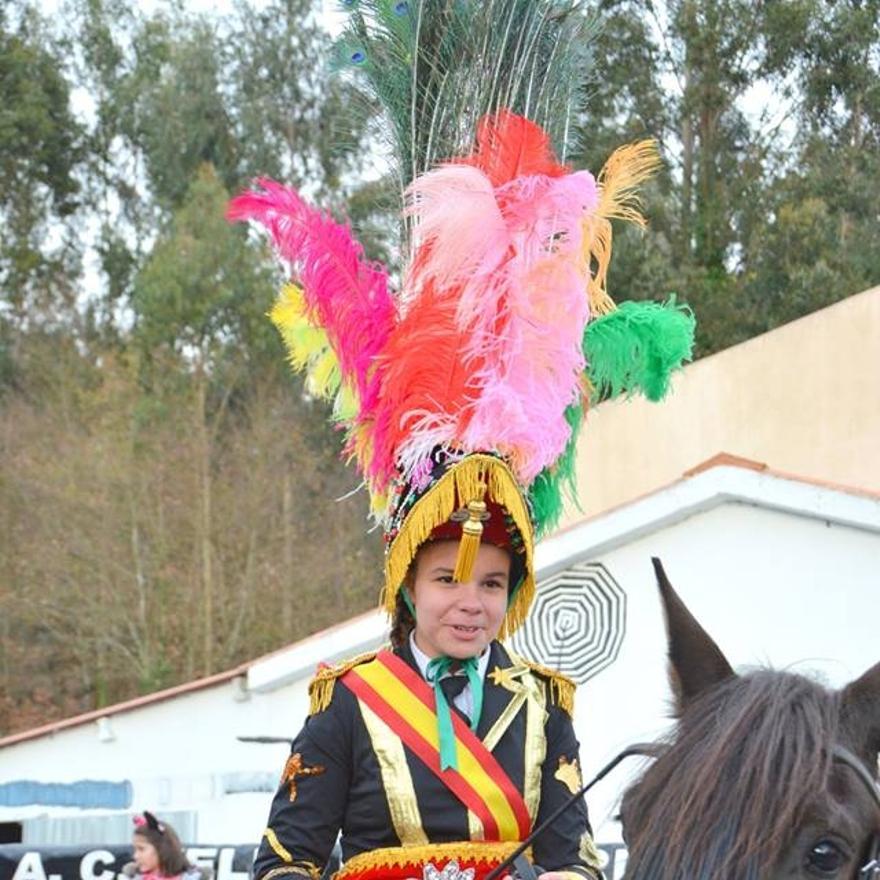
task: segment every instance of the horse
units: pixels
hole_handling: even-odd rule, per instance
[[[624,793],[621,803],[622,832],[629,851],[624,880],[842,880],[880,878],[880,791],[875,780],[880,743],[880,663],[837,692],[801,675],[767,668],[736,675],[725,656],[675,593],[658,559],[654,563],[666,619],[676,727],[657,747],[655,760]]]

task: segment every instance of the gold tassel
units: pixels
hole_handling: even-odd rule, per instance
[[[332,698],[336,680],[354,667],[363,663],[371,661],[376,657],[376,651],[362,653],[332,666],[324,666],[319,668],[309,685],[308,692],[310,699],[309,715],[313,715],[323,711],[329,706]]]
[[[462,523],[462,536],[459,542],[458,551],[452,579],[460,584],[470,581],[484,530],[483,522],[486,517],[487,505],[483,499],[486,489],[485,484],[480,484],[479,498],[473,498],[467,502],[468,519]]]
[[[508,650],[512,660],[517,663],[526,666],[541,679],[546,681],[549,686],[549,699],[552,704],[558,706],[571,716],[573,715],[576,686],[574,681],[559,671],[525,658]]]
[[[317,678],[313,680],[309,687],[310,706],[309,711],[309,715],[313,715],[324,711],[329,705],[331,701],[336,679],[335,677],[321,679]]]
[[[568,715],[573,717],[575,684],[572,681],[557,673],[550,679],[551,695],[551,702],[563,709]]]

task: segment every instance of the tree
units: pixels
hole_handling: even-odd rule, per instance
[[[18,327],[27,320],[63,320],[74,296],[73,283],[78,273],[79,245],[67,221],[78,207],[77,169],[83,156],[83,131],[70,109],[70,87],[64,75],[61,49],[52,39],[33,7],[25,4],[19,11],[19,22],[14,28],[7,13],[0,16],[0,206],[4,232],[0,242],[0,300],[4,308],[4,320]]]
[[[660,145],[665,167],[644,194],[649,231],[625,230],[617,238],[610,282],[617,298],[661,298],[674,290],[697,314],[698,355],[721,349],[877,282],[880,272],[873,262],[875,222],[867,205],[874,203],[877,145],[868,116],[876,90],[878,45],[876,3],[856,2],[828,5],[815,0],[786,0],[772,3],[690,0],[611,0],[604,4],[596,67],[599,73],[584,125],[584,164],[596,170],[617,143],[637,137],[654,136]]]
[[[750,332],[759,332],[880,282],[880,233],[876,207],[880,193],[880,3],[855,0],[828,5],[806,0],[796,6],[799,17],[774,18],[770,33],[773,49],[799,85],[798,122],[792,161],[769,187],[765,197],[768,207],[763,224],[755,226],[752,252],[756,255],[745,287],[753,321]]]

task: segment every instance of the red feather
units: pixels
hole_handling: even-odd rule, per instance
[[[478,125],[475,150],[471,155],[458,161],[478,167],[485,173],[496,188],[518,177],[537,174],[558,177],[571,172],[568,167],[559,163],[555,156],[548,134],[536,123],[503,108],[496,113],[483,117]]]
[[[403,445],[414,446],[423,438],[428,452],[437,437],[435,433],[445,434],[440,441],[450,442],[461,436],[470,404],[478,393],[472,380],[482,366],[482,358],[472,358],[466,362],[462,355],[471,335],[458,329],[456,317],[458,297],[445,291],[441,297],[431,286],[422,291],[417,303],[398,324],[392,332],[377,364],[381,377],[381,387],[373,432],[373,454],[370,475],[381,487],[394,475],[397,455]]]

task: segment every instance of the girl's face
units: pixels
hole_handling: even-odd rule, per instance
[[[441,655],[462,659],[479,656],[497,635],[507,610],[510,569],[510,557],[508,551],[489,544],[481,544],[469,582],[459,583],[452,580],[458,549],[458,541],[444,540],[424,545],[417,556],[416,574],[410,589],[412,601],[416,611],[415,642],[422,651],[431,658]]]
[[[135,834],[133,837],[133,857],[138,869],[140,873],[158,872],[159,868],[159,857],[156,847],[140,835]]]

